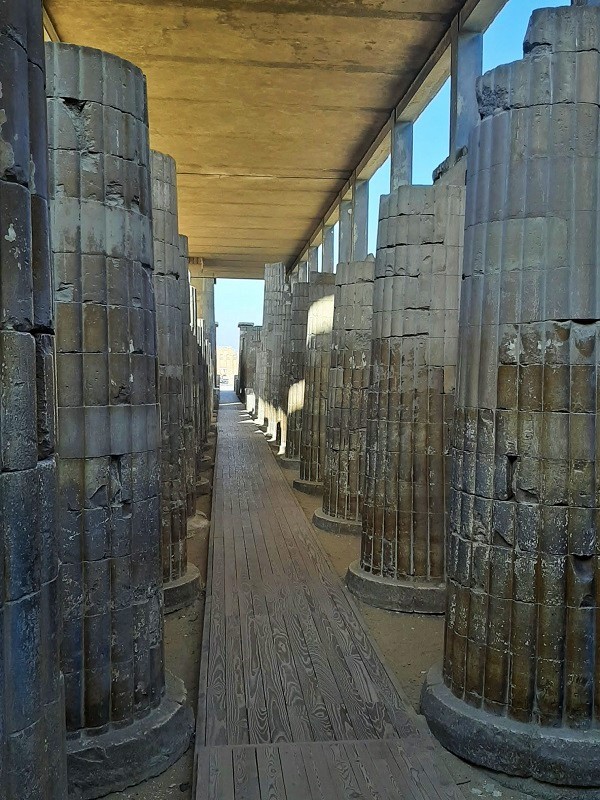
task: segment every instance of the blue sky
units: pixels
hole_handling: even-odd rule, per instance
[[[450,86],[448,81],[415,123],[413,175],[414,183],[430,184],[433,170],[448,156],[449,147]],[[568,0],[510,0],[484,36],[484,70],[521,58],[523,40],[532,11],[538,8],[568,5]],[[218,280],[215,293],[216,317],[219,323],[218,344],[237,347],[239,339],[238,322],[249,321],[259,325],[262,319],[263,281],[252,281]],[[389,191],[389,159],[372,178],[369,189],[369,249],[374,252],[376,245],[377,223],[379,196]]]

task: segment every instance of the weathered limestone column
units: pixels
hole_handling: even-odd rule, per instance
[[[282,328],[285,287],[285,268],[282,263],[265,265],[263,319],[260,356],[257,361],[259,397],[258,424],[266,427],[267,436],[276,441],[281,415],[281,406],[279,394],[282,347]]]
[[[239,338],[238,365],[238,383],[237,390],[239,399],[244,403],[246,402],[246,390],[253,391],[256,353],[251,347],[252,337],[253,323],[245,322],[237,324],[240,331]]]
[[[279,323],[280,333],[280,340],[278,344],[279,358],[278,415],[277,436],[276,440],[279,446],[277,457],[285,457],[288,420],[288,405],[291,375],[291,354],[289,345],[291,338],[292,315],[291,311],[292,297],[292,285],[286,280],[284,284],[281,298]]]
[[[422,706],[432,729],[445,746],[468,760],[501,771],[570,786],[600,786],[598,616],[599,607],[597,426],[600,311],[598,289],[600,8],[572,7],[534,11],[526,38],[524,60],[495,69],[478,82],[480,121],[470,139],[458,388],[453,451],[446,632],[443,674],[433,671],[423,692]]]
[[[363,261],[339,264],[336,276],[335,301],[329,381],[329,395],[326,437],[323,506],[314,513],[313,524],[328,532],[361,535],[366,449],[367,405],[370,371],[375,260],[372,256]]]
[[[334,307],[335,275],[328,273],[311,273],[309,287],[309,301],[304,378],[305,383],[302,413],[302,424],[300,454],[300,478],[295,480],[293,484],[297,490],[310,494],[320,494],[323,490],[326,447],[325,437],[327,414],[327,407]]]
[[[187,517],[192,517],[196,511],[196,490],[197,476],[196,472],[197,432],[195,387],[197,368],[197,344],[192,328],[191,299],[191,291],[188,266],[188,240],[186,236],[179,235],[179,240],[182,328],[183,378],[183,411],[184,433],[186,502],[186,509]]]
[[[450,439],[456,373],[459,297],[461,280],[465,187],[438,183],[433,186],[403,186],[381,200],[377,258],[375,274],[371,384],[367,418],[367,453],[361,560],[351,565],[347,577],[348,586],[362,601],[391,610],[443,613],[445,606],[445,532]]]
[[[282,460],[284,464],[299,469],[300,465],[300,444],[302,425],[302,413],[304,402],[305,379],[304,374],[306,356],[308,312],[309,306],[309,282],[299,281],[292,287],[290,337],[285,343],[285,347],[289,349],[289,385],[287,403],[287,416],[285,450],[285,456]]]
[[[257,375],[259,354],[261,350],[262,332],[262,326],[253,326],[247,341],[248,349],[247,378],[246,380],[245,395],[246,411],[254,417],[257,413]]]
[[[3,582],[0,603],[0,793],[2,800],[63,800],[67,794],[63,683],[59,662],[60,626],[58,584],[57,502],[54,412],[54,318],[49,240],[45,75],[41,3],[31,0],[1,0],[0,7],[0,250],[0,519]]]
[[[186,422],[185,417],[186,393],[184,379],[184,325],[189,313],[189,292],[187,288],[187,260],[178,231],[176,163],[169,155],[151,151],[151,164],[154,262],[154,285],[156,300],[157,351],[158,361],[158,396],[160,404],[161,442],[161,460],[160,464],[162,555],[165,612],[169,613],[192,603],[198,593],[200,576],[197,568],[187,562],[187,501],[188,485],[185,431]]]
[[[47,47],[49,137],[57,338],[60,555],[63,622],[62,667],[65,675],[70,791],[74,797],[92,798],[134,784],[169,767],[188,747],[193,721],[182,682],[172,678],[165,684],[163,657],[163,608],[160,554],[159,431],[154,293],[152,283],[152,228],[145,76],[134,66],[102,51],[51,43]]]
[[[215,362],[216,350],[216,334],[214,304],[214,294],[215,278],[192,278],[192,284],[196,291],[197,313],[202,365],[202,371],[204,375],[205,390],[204,415],[204,424],[205,436],[210,431],[214,409],[214,399],[213,392],[215,385],[216,366]]]

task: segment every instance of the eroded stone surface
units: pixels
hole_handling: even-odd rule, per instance
[[[339,264],[336,272],[335,304],[332,339],[324,480],[323,513],[339,522],[355,523],[357,534],[361,531],[364,485],[366,447],[367,403],[370,372],[375,259],[371,257],[365,261]]]
[[[71,757],[78,760],[87,746],[110,748],[116,732],[155,716],[164,699],[162,566],[160,540],[160,420],[157,398],[156,318],[153,279],[152,205],[144,76],[136,67],[106,53],[74,46],[48,44],[47,53],[48,74],[52,76],[48,94],[57,341],[61,595],[63,618],[62,666],[65,677],[66,715]],[[85,796],[94,796],[90,783],[101,791],[112,784],[110,771],[95,768],[90,756]],[[144,773],[144,747],[139,748],[139,761],[131,757],[130,772],[132,784]],[[74,777],[69,788],[76,797],[81,788]],[[182,744],[189,734],[184,725],[178,732]]]
[[[0,604],[0,794],[3,800],[63,800],[67,791],[63,689],[59,663],[60,627],[56,498],[54,360],[54,319],[49,235],[45,79],[41,4],[32,0],[3,0],[0,4],[0,356],[0,527],[3,583]]]
[[[311,273],[309,284],[309,306],[307,322],[307,333],[304,375],[304,399],[302,411],[302,425],[300,451],[300,481],[322,486],[325,465],[327,408],[334,306],[335,275],[328,273]]]
[[[444,611],[445,552],[444,548],[451,420],[453,412],[457,354],[458,316],[464,221],[464,187],[439,184],[432,186],[404,186],[381,200],[374,298],[372,366],[367,428],[367,451],[363,533],[360,566],[363,572],[388,582],[377,581],[375,586],[386,589],[384,607],[412,611]],[[398,597],[394,599],[391,581],[398,581]],[[418,605],[418,583],[422,586],[423,606]],[[437,602],[432,604],[432,584],[437,589]]]
[[[286,433],[285,438],[285,458],[294,460],[300,458],[300,443],[302,424],[302,411],[304,404],[304,376],[309,299],[309,283],[302,281],[298,281],[292,286],[291,303],[290,336],[284,342],[284,357],[288,374]]]
[[[453,448],[444,692],[432,683],[426,690],[425,708],[434,729],[447,746],[480,764],[560,783],[598,785],[597,753],[598,661],[596,657],[598,600],[596,427],[599,310],[597,289],[598,133],[600,122],[600,8],[573,7],[535,11],[528,29],[524,60],[489,72],[478,84],[482,120],[472,135],[469,152],[464,273],[460,334],[459,374]]]

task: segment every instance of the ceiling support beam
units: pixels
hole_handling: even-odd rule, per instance
[[[413,147],[414,143],[413,132],[414,127],[413,122],[409,121],[396,120],[393,127],[392,136],[391,163],[391,190],[394,191],[401,186],[412,184],[413,166]]]
[[[339,261],[345,261],[345,238],[342,230],[345,216],[344,205],[346,197],[358,179],[369,179],[394,149],[393,141],[396,124],[414,122],[458,66],[462,58],[465,64],[464,73],[466,81],[467,66],[476,56],[479,39],[509,0],[465,0],[460,11],[413,82],[403,95],[375,140],[361,159],[337,197],[321,217],[326,221],[340,209],[340,242]],[[458,142],[464,137],[467,117],[457,113],[454,140]],[[465,38],[462,43],[464,52],[461,58],[459,42],[456,37],[468,33],[477,34],[472,40]],[[452,49],[453,37],[456,42],[454,50],[457,54],[457,63],[453,68]],[[323,224],[322,220],[309,239],[310,243]],[[579,2],[600,3],[600,0],[573,0]],[[404,171],[400,173],[403,178],[407,178],[407,171],[405,166]],[[457,83],[457,112],[460,87]],[[398,179],[392,170],[392,182]]]

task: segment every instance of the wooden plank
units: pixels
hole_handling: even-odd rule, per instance
[[[259,769],[261,800],[287,800],[285,784],[279,754],[279,748],[267,746],[260,748],[257,752],[257,757]]]
[[[227,742],[231,745],[249,743],[249,731],[242,651],[238,582],[236,567],[234,536],[239,537],[239,513],[235,515],[234,493],[227,493],[224,500],[222,535],[223,539],[224,583],[226,676],[227,720]]]
[[[298,755],[298,749],[297,745],[287,744],[279,745],[279,752],[286,792],[287,800],[305,800],[310,797],[310,788],[307,777],[303,759]]]
[[[423,732],[382,660],[355,607],[334,571],[273,457],[264,436],[253,426],[237,424],[239,405],[222,406],[215,480],[199,696],[194,795],[197,800],[395,800],[458,800],[462,795],[452,780],[431,737]]]

